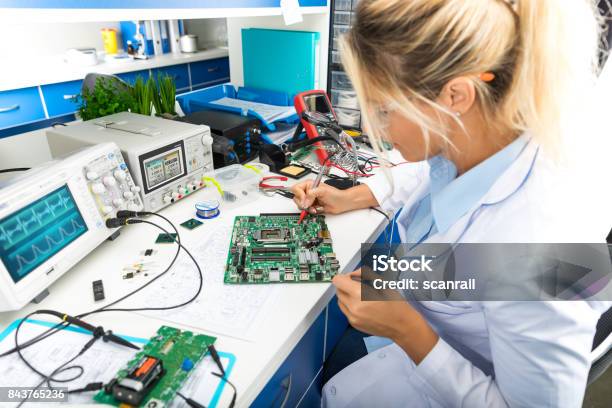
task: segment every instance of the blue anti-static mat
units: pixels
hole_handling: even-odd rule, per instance
[[[226,377],[229,377],[236,361],[236,357],[233,354],[220,351],[217,352],[222,359],[227,359],[230,361],[225,368]],[[210,408],[215,408],[223,392],[226,383],[221,380],[208,406]],[[22,319],[19,319],[10,324],[7,328],[0,333],[0,342],[4,341],[9,335],[15,331]],[[58,323],[52,323],[40,320],[28,319],[26,323],[47,327],[53,327]],[[146,344],[148,339],[141,338],[117,334],[121,337],[131,342],[135,343]],[[74,332],[88,335],[92,334],[88,331],[77,327],[70,326],[64,329]]]

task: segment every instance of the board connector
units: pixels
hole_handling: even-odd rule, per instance
[[[146,354],[130,371],[127,376],[113,385],[112,390],[112,395],[116,400],[137,407],[144,398],[157,382],[165,373],[161,359]]]

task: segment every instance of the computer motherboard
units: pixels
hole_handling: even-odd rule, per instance
[[[324,215],[309,215],[298,225],[299,213],[274,213],[257,216],[239,216],[235,218],[231,242],[226,264],[224,282],[232,284],[262,283],[318,282],[331,280],[339,270],[339,263],[333,251],[331,236],[326,224]]]

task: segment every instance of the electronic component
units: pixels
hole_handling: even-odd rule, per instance
[[[177,235],[176,233],[160,233],[157,238],[155,242],[157,244],[166,244],[173,243],[176,241]]]
[[[269,283],[330,281],[339,270],[339,265],[332,248],[331,239],[325,242],[330,235],[323,215],[306,217],[302,223],[298,225],[299,213],[288,214],[262,214],[258,217],[250,216],[240,216],[235,218],[231,242],[226,264],[224,283]]]
[[[94,301],[98,301],[106,299],[105,298],[104,289],[102,280],[97,280],[92,282]]]
[[[187,229],[192,230],[202,225],[204,223],[200,221],[195,219],[190,219],[180,224],[183,227]]]
[[[46,132],[52,156],[58,157],[80,148],[104,142],[113,141],[118,145],[128,164],[133,177],[124,177],[119,173],[112,179],[101,179],[102,185],[126,184],[127,188],[123,191],[125,201],[136,195],[142,194],[145,210],[154,212],[203,187],[202,176],[213,170],[212,147],[213,141],[208,126],[201,126],[127,112],[123,112],[71,125],[52,128]],[[117,205],[124,209],[131,209],[124,206],[118,200]]]
[[[104,388],[94,396],[94,400],[98,403],[120,406],[125,403],[131,406],[156,407],[161,408],[169,405],[183,386],[197,365],[215,342],[216,338],[166,326],[162,326],[143,348]]]
[[[253,159],[258,155],[260,142],[261,128],[261,121],[252,117],[246,117],[236,113],[227,112],[216,110],[200,110],[178,119],[182,121],[194,124],[203,124],[210,127],[214,141],[213,148],[214,168],[220,168],[235,163],[243,163]],[[201,107],[195,106],[194,109],[201,109]],[[198,104],[195,100],[191,104]]]
[[[112,395],[118,401],[135,406],[139,405],[144,398],[165,373],[161,359],[148,355],[146,355],[140,359],[136,365],[129,370],[127,376],[118,381],[112,388]]]
[[[126,202],[122,197],[121,184],[116,183],[115,173],[126,178],[131,177],[118,147],[112,143],[103,143],[55,161],[47,163],[23,173],[7,182],[0,191],[0,312],[18,309],[34,299],[41,300],[41,296],[51,284],[105,240],[118,231],[106,227],[105,220],[116,215],[118,200],[136,210],[142,210],[142,201],[138,195]],[[113,183],[104,184],[101,180],[112,179]]]

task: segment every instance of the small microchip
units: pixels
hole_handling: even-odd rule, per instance
[[[300,280],[309,280],[310,278],[310,277],[309,273],[305,273],[304,272],[300,273]]]
[[[155,242],[157,244],[161,244],[174,243],[177,237],[177,233],[171,233],[165,234],[167,233],[162,233],[160,234],[159,234]]]
[[[103,284],[102,280],[97,280],[92,282],[94,299],[96,301],[104,300],[105,298]]]
[[[270,271],[268,275],[268,280],[272,282],[278,282],[280,279],[280,274],[278,270],[274,271]]]
[[[195,219],[190,219],[180,224],[183,227],[187,229],[192,230],[204,224],[200,221]]]

